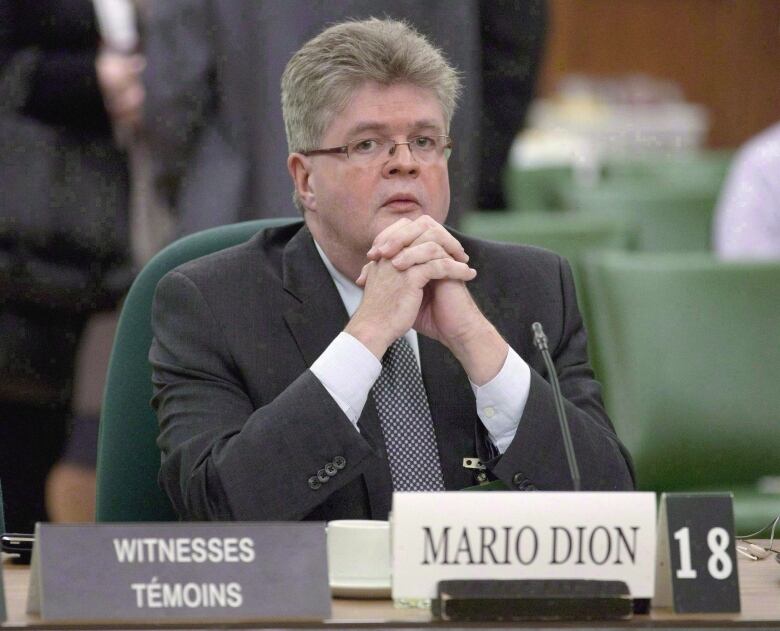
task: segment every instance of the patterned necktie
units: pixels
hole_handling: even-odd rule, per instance
[[[422,379],[413,350],[402,336],[388,348],[382,360],[382,370],[372,390],[387,450],[394,491],[438,491],[445,490],[432,419]]]

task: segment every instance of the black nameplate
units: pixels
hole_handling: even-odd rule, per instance
[[[723,613],[740,611],[740,597],[734,533],[733,503],[731,494],[685,494],[671,493],[662,495],[659,528],[659,537],[667,537],[659,546],[659,578],[662,591],[671,587],[672,602],[676,613]]]
[[[591,620],[623,620],[632,618],[632,602],[627,585],[620,581],[605,581],[556,579],[552,580],[450,580],[439,582],[438,597],[432,600],[432,613],[434,618],[446,621],[482,622],[496,621]]]

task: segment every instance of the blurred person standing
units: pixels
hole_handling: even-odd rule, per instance
[[[179,0],[154,3],[145,32],[146,69],[143,78],[148,93],[143,115],[156,162],[155,177],[160,190],[177,215],[178,229],[184,233],[252,218],[295,215],[284,165],[270,158],[287,150],[279,100],[279,85],[284,66],[290,54],[329,23],[380,15],[405,20],[430,37],[452,63],[463,71],[464,93],[462,105],[453,122],[453,133],[459,141],[450,160],[453,201],[450,219],[456,221],[459,213],[480,203],[486,207],[503,206],[500,173],[516,131],[522,123],[540,56],[546,21],[546,6],[544,1],[508,2],[501,0],[356,0],[322,3],[304,0],[237,2],[230,0]],[[480,151],[481,135],[486,141]]]
[[[0,209],[0,461],[8,530],[31,531],[36,521],[45,520],[44,481],[65,440],[71,410],[74,363],[77,346],[89,315],[114,306],[133,276],[129,265],[127,208],[128,178],[126,155],[115,146],[110,114],[125,116],[124,100],[104,96],[98,74],[99,38],[93,4],[90,0],[0,0],[0,185],[3,191]]]
[[[145,63],[142,51],[140,25],[153,0],[93,0],[102,45],[96,60],[98,82],[111,120],[115,141],[127,154],[130,174],[129,225],[130,249],[134,269],[138,270],[158,251],[167,244],[173,234],[173,220],[169,211],[156,195],[152,185],[149,152],[141,122],[145,91],[139,77]],[[95,509],[97,443],[103,392],[119,313],[119,309],[94,314],[88,321],[77,352],[74,385],[72,430],[60,459],[53,468],[47,480],[46,501],[50,519],[62,522],[80,522],[94,520]]]
[[[479,0],[479,18],[481,49],[481,88],[482,92],[478,132],[481,153],[478,162],[478,181],[476,193],[476,205],[477,209],[496,210],[508,209],[503,184],[503,175],[515,136],[525,125],[527,112],[534,97],[546,40],[548,12],[545,0]]]
[[[714,242],[716,254],[723,259],[765,259],[780,260],[780,123],[777,123],[747,142],[734,159],[716,209]]]

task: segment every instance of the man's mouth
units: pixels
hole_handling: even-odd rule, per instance
[[[419,201],[415,195],[403,193],[401,194],[396,194],[391,196],[384,201],[383,206],[398,211],[406,211],[419,209],[420,205]]]

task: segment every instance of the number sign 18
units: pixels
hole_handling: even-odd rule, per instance
[[[676,612],[683,613],[722,612],[736,612],[740,610],[739,588],[734,537],[732,499],[730,494],[664,494],[661,499],[658,530],[658,556],[655,606],[673,605]]]

